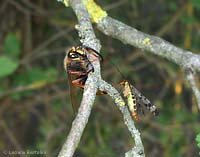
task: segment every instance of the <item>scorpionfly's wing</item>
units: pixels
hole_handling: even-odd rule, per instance
[[[135,95],[136,97],[136,101],[138,105],[138,112],[143,114],[144,115],[146,110],[150,111],[154,116],[157,116],[159,112],[158,111],[158,110],[155,105],[154,105],[143,95],[132,85],[131,84],[131,89]]]

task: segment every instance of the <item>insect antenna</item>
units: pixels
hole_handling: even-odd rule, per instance
[[[113,68],[114,66],[117,71],[117,73],[118,71],[123,79],[127,79],[127,77],[122,73],[117,65],[111,60],[110,61],[110,62],[113,66]]]

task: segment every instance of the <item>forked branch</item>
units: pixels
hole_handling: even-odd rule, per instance
[[[100,70],[100,66],[99,62],[93,62],[94,69],[94,73],[89,73],[85,86],[82,100],[76,117],[72,124],[72,126],[67,138],[58,156],[59,157],[72,157],[77,147],[80,140],[81,136],[88,121],[96,94],[97,88],[101,90],[105,91],[112,97],[122,113],[124,117],[125,123],[132,135],[135,140],[135,147],[131,150],[131,154],[135,157],[144,157],[144,150],[140,136],[139,131],[135,128],[134,123],[131,117],[127,107],[126,107],[124,102],[117,90],[107,83],[101,79]],[[81,40],[80,40],[83,45],[93,48],[99,52],[101,46],[99,40],[95,36],[92,26],[90,22],[90,17],[86,9],[81,0],[72,0],[68,2],[73,9],[78,19],[79,25],[75,26],[78,30]],[[66,5],[67,1],[64,1]]]
[[[158,37],[151,35],[146,34],[136,29],[125,24],[110,17],[106,16],[106,17],[102,18],[102,20],[97,23],[98,28],[104,33],[115,38],[120,40],[124,43],[137,47],[162,57],[166,58],[171,61],[177,64],[183,69],[191,69],[192,71],[196,71],[200,72],[200,55],[192,53],[192,52],[181,49]],[[195,75],[191,74],[187,78],[190,82],[193,92],[196,97],[199,109],[200,109],[200,92],[194,80],[193,76]]]
[[[99,29],[100,30],[105,34],[121,41],[126,44],[129,44],[138,48],[145,50],[161,57],[163,57],[177,64],[183,69],[191,69],[192,71],[196,71],[200,72],[200,55],[192,53],[191,51],[184,50],[168,42],[163,39],[156,36],[150,35],[142,32],[119,21],[108,16],[106,12],[99,7],[93,0],[90,0],[90,4],[88,1],[87,8],[88,10],[93,19],[95,19],[94,21]],[[197,101],[199,109],[200,109],[200,101],[199,94],[200,92],[197,86],[192,79],[188,79],[190,80],[192,89],[197,99]],[[95,11],[91,8],[96,8],[96,10]]]
[[[197,99],[198,108],[200,109],[200,92],[197,87],[197,85],[195,79],[195,72],[191,69],[190,68],[185,70],[186,74],[186,77],[189,82],[193,92]]]
[[[94,64],[95,72],[88,75],[88,78],[86,82],[82,100],[76,117],[72,124],[72,126],[67,138],[60,152],[59,153],[58,157],[72,157],[80,141],[81,136],[88,121],[94,101],[96,94],[97,89],[97,85],[96,83],[98,79],[100,76],[100,67],[99,62],[95,62]],[[90,22],[90,17],[85,7],[81,4],[81,0],[74,0],[70,2],[70,3],[78,19],[78,23],[80,24],[75,27],[78,29],[79,35],[81,37],[81,41],[83,44],[99,51],[100,49],[100,44],[98,40],[96,39],[92,26]]]

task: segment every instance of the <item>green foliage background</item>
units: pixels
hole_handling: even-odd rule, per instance
[[[47,154],[36,154],[34,155],[26,154],[26,156],[43,156],[52,157],[57,155],[65,139],[70,128],[74,115],[71,107],[68,84],[66,74],[63,68],[63,61],[66,49],[72,46],[80,44],[77,32],[74,27],[77,22],[76,18],[71,8],[65,8],[62,4],[56,1],[40,0],[31,1],[23,0],[16,1],[6,1],[0,2],[0,53],[0,152],[1,156],[22,156],[15,154],[9,155],[2,152],[5,151],[25,151],[29,150],[36,151],[40,151]],[[200,118],[196,100],[185,78],[184,72],[176,65],[164,59],[125,44],[102,34],[94,25],[95,31],[102,44],[102,54],[105,59],[102,65],[103,78],[107,81],[116,86],[123,79],[110,62],[114,62],[125,75],[130,78],[132,83],[159,108],[160,112],[159,117],[153,117],[147,113],[136,125],[140,131],[145,148],[146,156],[151,157],[187,157],[198,156],[199,148]],[[199,53],[200,47],[200,5],[199,0],[182,0],[176,1],[168,0],[125,0],[113,1],[115,0],[102,1],[98,0],[97,3],[103,7],[108,13],[111,16],[146,33],[159,36],[176,45],[182,48],[190,50],[195,53]],[[107,96],[97,96],[95,104],[89,122],[83,135],[75,156],[88,157],[110,157],[123,156],[134,144],[126,127],[123,122],[122,116],[111,99]],[[199,76],[196,80],[199,86]]]

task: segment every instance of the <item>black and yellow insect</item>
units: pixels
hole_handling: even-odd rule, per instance
[[[94,72],[94,68],[92,64],[92,62],[94,62],[98,60],[102,61],[103,59],[103,58],[98,52],[91,48],[87,46],[75,46],[73,47],[72,47],[67,51],[66,56],[64,60],[64,67],[68,75],[69,84],[71,100],[74,112],[76,112],[78,108],[78,105],[75,96],[76,94],[73,87],[79,87],[83,89],[85,87],[85,83],[88,77],[88,75],[90,72]],[[104,91],[101,91],[99,90],[98,89],[97,94],[108,94]],[[93,59],[90,59],[88,56],[90,55],[88,54],[93,55]]]
[[[125,80],[121,82],[120,85],[123,85],[123,94],[126,99],[127,97],[127,101],[129,109],[134,119],[138,121],[139,119],[139,112],[143,113],[144,115],[144,107],[148,110],[155,116],[159,115],[158,114],[158,110],[155,105],[151,104],[151,102],[137,90],[134,86],[129,83],[129,81]]]
[[[91,48],[86,46],[78,46],[70,48],[64,60],[64,67],[68,74],[68,78],[70,83],[74,86],[82,88],[84,88],[85,83],[90,72],[94,72],[94,68],[91,62],[98,60],[102,61],[103,59],[101,55],[98,52]],[[92,60],[88,59],[87,54],[88,53],[89,53],[93,55],[96,59],[97,60]],[[74,76],[73,78],[71,77]]]

